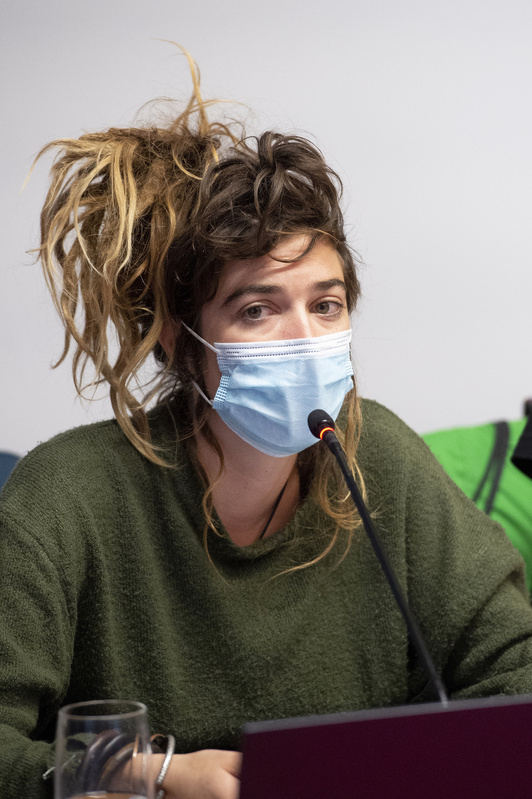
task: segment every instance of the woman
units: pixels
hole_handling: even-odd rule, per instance
[[[108,381],[116,419],[67,432],[34,450],[16,469],[1,498],[0,794],[15,797],[47,797],[52,785],[41,777],[53,763],[52,743],[57,709],[65,703],[105,697],[138,699],[147,703],[153,730],[176,736],[176,751],[162,784],[167,797],[237,797],[239,731],[244,721],[405,703],[425,698],[426,678],[408,642],[404,625],[330,455],[305,429],[308,412],[321,406],[337,417],[346,449],[388,551],[452,697],[532,691],[532,613],[525,596],[521,561],[498,527],[484,518],[444,475],[422,442],[384,407],[357,399],[349,356],[349,317],[359,293],[355,264],[345,240],[337,179],[317,149],[304,139],[267,132],[256,140],[245,139],[221,122],[209,123],[196,81],[194,95],[185,111],[166,128],[114,129],[48,145],[60,149],[42,219],[41,258],[67,332],[63,358],[74,341],[74,375],[80,391],[86,362],[93,361],[98,379]],[[141,403],[131,389],[142,366],[153,353],[160,366],[158,383]],[[108,339],[112,330],[118,339],[117,355]],[[146,413],[146,403],[158,397],[157,405]]]

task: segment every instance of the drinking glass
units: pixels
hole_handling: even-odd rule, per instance
[[[54,799],[153,799],[153,786],[150,782],[149,764],[151,752],[147,710],[146,706],[138,702],[115,700],[99,700],[65,706],[59,711],[56,736],[56,759],[54,789]]]

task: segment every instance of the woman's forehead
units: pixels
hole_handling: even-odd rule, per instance
[[[343,267],[342,262],[335,248],[326,240],[319,240],[308,250],[309,237],[297,237],[298,241],[288,241],[277,247],[270,253],[254,259],[227,261],[221,271],[215,298],[223,304],[232,295],[243,291],[254,285],[260,286],[291,283],[295,281],[314,282],[321,282],[332,279],[343,280]]]

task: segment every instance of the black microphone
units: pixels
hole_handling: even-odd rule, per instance
[[[417,652],[436,695],[443,705],[447,705],[448,699],[443,682],[435,667],[416,620],[411,612],[392,565],[383,547],[347,462],[345,454],[335,433],[335,425],[333,419],[324,410],[316,409],[308,415],[308,425],[312,434],[326,444],[338,462],[375,554],[382,568],[393,595],[406,624],[410,639]]]

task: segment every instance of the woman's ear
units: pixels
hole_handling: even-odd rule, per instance
[[[180,321],[173,319],[169,319],[164,322],[162,328],[161,333],[159,338],[159,342],[170,362],[172,360],[176,342],[180,329]]]

